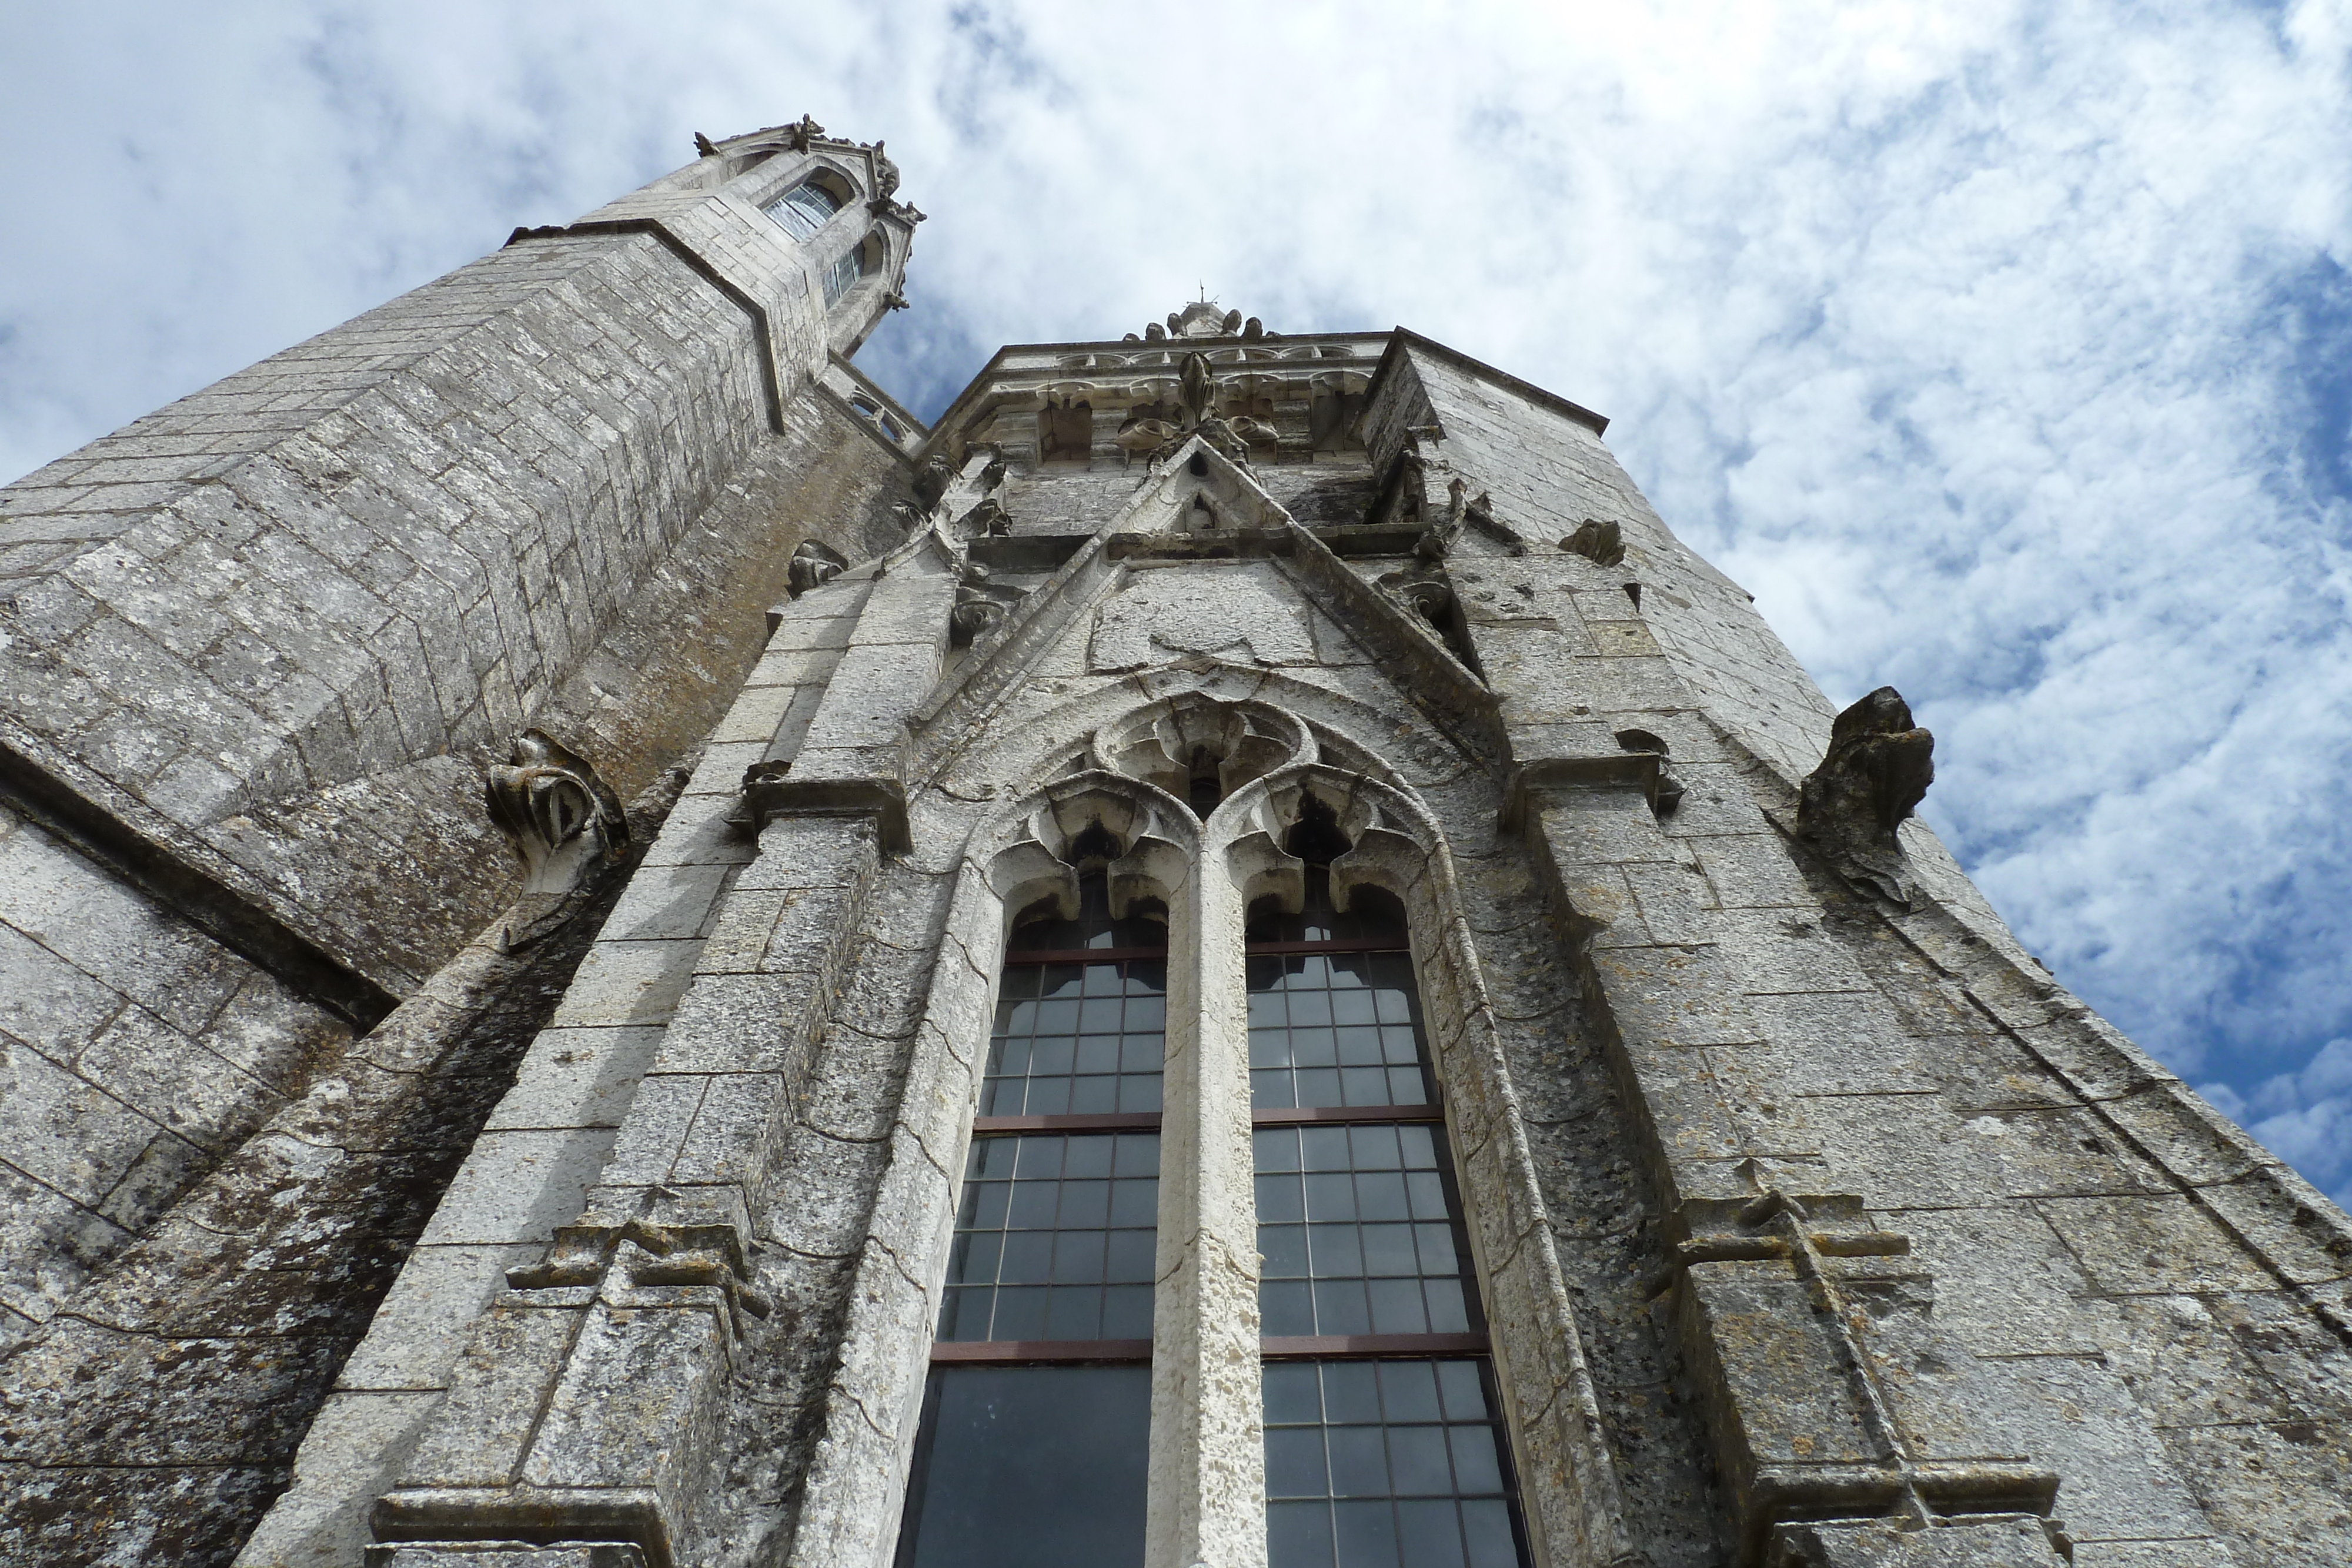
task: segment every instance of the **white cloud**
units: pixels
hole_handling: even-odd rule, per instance
[[[813,112],[840,133],[887,136],[925,224],[903,312],[868,349],[867,367],[918,402],[940,403],[999,341],[1117,335],[1161,314],[1199,282],[1282,329],[1405,323],[1612,414],[1612,444],[1684,536],[1743,582],[1835,698],[1894,682],[1940,737],[1928,815],[2058,975],[2174,1064],[2252,1093],[2284,1081],[2302,1099],[2249,1112],[2310,1163],[2345,1131],[2310,1076],[2322,1043],[2352,1033],[2352,842],[2333,798],[2352,760],[2352,107],[2343,4],[1646,5],[1422,7],[1194,5],[1173,15],[1065,5],[468,5],[55,8],[0,24],[0,130],[13,221],[0,278],[0,471],[15,472],[497,244],[511,225],[560,221],[684,161],[690,130],[724,134]]]

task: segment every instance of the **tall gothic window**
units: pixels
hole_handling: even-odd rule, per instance
[[[1329,863],[1351,846],[1313,802],[1286,847],[1307,863],[1304,908],[1286,915],[1267,900],[1252,910],[1244,945],[1260,1283],[1262,1388],[1270,1568],[1525,1568],[1528,1559],[1478,1293],[1401,903],[1377,889],[1358,888],[1344,915],[1333,906]],[[1120,849],[1098,826],[1071,847],[1082,874],[1076,919],[1037,911],[1016,922],[1008,947],[961,1190],[900,1546],[899,1568],[1136,1564],[1142,1560],[1168,955],[1164,915],[1112,918],[1104,866]],[[1194,804],[1213,810],[1218,792],[1212,775]]]
[[[761,210],[795,239],[804,241],[815,235],[845,204],[845,196],[823,178],[811,176],[765,205]]]
[[[1311,813],[1292,832],[1289,850],[1307,862],[1303,909],[1295,916],[1264,905],[1246,931],[1246,962],[1261,1280],[1269,1568],[1517,1568],[1528,1560],[1486,1353],[1487,1338],[1425,1040],[1403,909],[1391,894],[1359,887],[1344,915],[1333,906],[1328,862],[1350,847],[1333,825]]]
[[[1112,919],[1102,862],[1117,850],[1102,834],[1076,847],[1084,873],[1076,920],[1047,915],[1017,923],[1004,960],[981,1102],[967,1159],[899,1557],[903,1568],[1116,1568],[1142,1562],[1167,955],[1165,918]]]

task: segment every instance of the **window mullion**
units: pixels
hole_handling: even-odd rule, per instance
[[[1169,1020],[1153,1357],[1153,1408],[1146,1568],[1185,1568],[1201,1562],[1224,1568],[1263,1568],[1264,1499],[1258,1357],[1256,1240],[1243,961],[1244,904],[1240,887],[1213,871],[1223,855],[1205,848],[1193,885],[1171,893],[1169,942]]]

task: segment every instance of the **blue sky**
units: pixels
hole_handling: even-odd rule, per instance
[[[1938,736],[1938,780],[1924,810],[2022,937],[2064,980],[2339,1198],[2352,1197],[2352,842],[2338,800],[2352,757],[2352,8],[2344,4],[1637,5],[1426,7],[1195,5],[1142,20],[1135,8],[1069,5],[412,4],[18,6],[0,21],[0,477],[14,474],[497,246],[513,225],[563,221],[688,159],[693,130],[723,135],[812,113],[837,133],[886,139],[924,210],[904,311],[868,346],[864,367],[928,413],[1000,342],[1118,335],[1207,287],[1280,330],[1407,324],[1612,415],[1612,444],[1681,534],[1743,584],[1836,700],[1892,682]]]

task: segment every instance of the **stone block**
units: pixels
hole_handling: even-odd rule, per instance
[[[489,1131],[618,1126],[664,1036],[658,1025],[604,1028],[559,1028],[541,1031],[522,1063],[512,1089],[504,1096],[486,1124]]]
[[[689,982],[700,944],[690,940],[598,942],[583,962],[552,1019],[561,1027],[600,1027],[662,1024],[668,1019]]]
[[[233,1568],[316,1568],[359,1563],[371,1538],[367,1514],[375,1498],[399,1472],[441,1396],[437,1391],[404,1393],[332,1393],[320,1408],[295,1458],[291,1485],[278,1497],[236,1557]]]
[[[732,868],[722,865],[640,865],[631,876],[629,883],[598,934],[600,941],[699,939],[706,933],[713,911]]]
[[[2202,1208],[2184,1195],[2109,1195],[2042,1198],[2034,1205],[2074,1252],[2098,1291],[2116,1296],[2188,1293],[2219,1291],[2264,1291],[2275,1288],[2277,1281]]]
[[[1891,1521],[1841,1521],[1787,1525],[1775,1530],[1766,1560],[1771,1568],[2058,1568],[2065,1562],[2041,1520],[2026,1514],[1939,1520],[1925,1529],[1906,1529]]]
[[[708,1077],[698,1074],[673,1074],[656,1071],[642,1081],[614,1139],[610,1158],[601,1178],[605,1185],[648,1186],[667,1181],[708,1085]]]
[[[448,1391],[400,1476],[404,1488],[504,1487],[513,1482],[584,1315],[576,1311],[531,1307],[509,1301],[483,1315],[451,1371]]]
[[[505,1288],[505,1270],[536,1262],[544,1249],[537,1243],[499,1246],[419,1246],[411,1254],[376,1310],[366,1334],[338,1374],[337,1389],[353,1392],[435,1392],[443,1388],[478,1317]]]
[[[485,1133],[464,1162],[425,1228],[421,1241],[427,1246],[485,1246],[551,1242],[554,1228],[571,1222],[614,1146],[615,1134],[610,1128]]]

